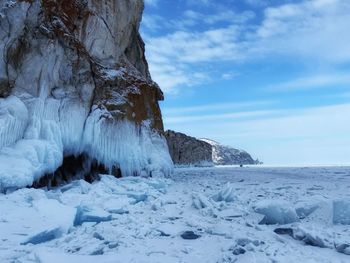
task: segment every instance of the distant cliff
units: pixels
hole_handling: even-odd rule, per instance
[[[219,143],[212,140],[206,139],[200,139],[200,140],[209,144],[212,146],[212,158],[215,165],[239,165],[244,164],[242,165],[253,164],[258,164],[258,161],[255,161],[250,155],[250,154],[243,150],[236,149],[229,146],[225,146],[220,144]]]
[[[169,130],[165,132],[165,136],[167,140],[169,151],[173,161],[177,165],[184,165],[205,166],[209,166],[213,165],[212,160],[212,146],[204,141],[198,140],[196,138],[185,135],[185,134]]]

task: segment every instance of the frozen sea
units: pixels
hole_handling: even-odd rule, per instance
[[[35,262],[39,263],[72,262],[114,263],[121,262],[163,262],[205,263],[241,262],[350,262],[350,167],[339,167],[242,167],[184,168],[176,170],[171,178],[141,178],[133,177],[118,179],[108,175],[102,175],[101,180],[90,184],[84,181],[77,181],[54,190],[36,189],[23,189],[10,193],[0,195],[0,262]]]

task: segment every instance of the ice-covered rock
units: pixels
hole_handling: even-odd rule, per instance
[[[217,202],[222,202],[220,201],[228,202],[232,202],[236,200],[237,200],[237,198],[235,194],[235,190],[233,185],[229,183],[227,183],[219,192],[212,197],[213,200]]]
[[[231,165],[252,164],[256,164],[256,162],[250,155],[250,154],[243,150],[233,148],[233,147],[223,145],[215,141],[208,139],[199,139],[211,145],[212,147],[212,159],[215,165]]]
[[[350,242],[340,242],[335,244],[335,249],[336,247],[337,252],[342,253],[348,255],[350,255]]]
[[[40,180],[40,186],[50,185],[57,186],[62,181],[70,181],[71,174],[78,174],[79,179],[86,177],[90,178],[92,173],[108,172],[118,176],[142,175],[147,176],[162,174],[167,175],[172,172],[172,163],[164,136],[162,119],[158,101],[163,99],[163,95],[157,84],[153,82],[150,76],[144,50],[144,44],[138,32],[144,5],[142,0],[123,0],[101,1],[86,0],[58,1],[6,1],[1,6],[0,25],[0,55],[4,58],[0,62],[0,191],[28,186]]]
[[[112,216],[107,212],[102,209],[95,207],[88,206],[84,205],[81,205],[77,207],[77,210],[74,221],[74,226],[78,226],[84,223],[85,222],[91,222],[98,223],[112,220]]]
[[[312,226],[305,227],[299,226],[294,226],[296,227],[278,228],[273,231],[277,234],[282,235],[288,235],[297,240],[301,241],[307,245],[323,248],[327,247],[332,248],[333,245],[326,233],[322,233],[322,230],[315,228]]]
[[[333,223],[336,224],[350,225],[350,200],[337,200],[333,202]]]
[[[266,225],[278,224],[282,225],[297,222],[299,221],[299,219],[293,206],[293,205],[286,201],[278,200],[265,200],[258,202],[254,207],[254,211],[263,215],[264,215],[264,217],[260,224],[268,224]]]
[[[197,239],[201,237],[200,235],[196,234],[192,231],[186,231],[182,233],[181,236],[183,239],[188,240],[193,240]]]

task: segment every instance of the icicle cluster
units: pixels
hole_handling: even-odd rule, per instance
[[[110,170],[114,167],[120,168],[123,176],[139,175],[144,176],[159,173],[167,175],[172,172],[172,164],[167,149],[165,139],[145,125],[137,125],[126,120],[118,121],[104,117],[107,113],[95,106],[89,116],[85,109],[77,104],[69,104],[50,98],[46,99],[38,98],[30,101],[30,110],[19,98],[12,96],[5,99],[0,99],[0,189],[18,188],[30,185],[36,180],[47,173],[53,173],[62,163],[64,155],[70,154],[77,155],[84,153],[101,163]]]

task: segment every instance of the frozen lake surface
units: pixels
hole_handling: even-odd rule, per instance
[[[240,262],[350,262],[350,167],[275,168],[271,167],[216,167],[212,168],[190,168],[176,169],[171,179],[157,178],[144,179],[135,177],[119,179],[106,175],[101,177],[100,181],[90,184],[83,181],[77,181],[54,190],[46,191],[42,189],[22,189],[6,195],[0,193],[0,262],[99,262],[103,263],[130,262],[189,262],[193,263]]]

